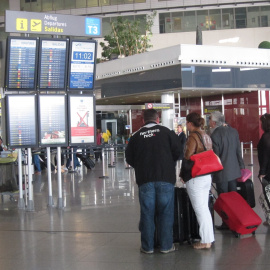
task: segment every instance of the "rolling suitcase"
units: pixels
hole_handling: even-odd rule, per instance
[[[270,226],[270,182],[268,182],[265,178],[261,179],[259,178],[260,181],[262,185],[262,189],[263,191],[259,198],[259,202],[264,212],[266,220]]]
[[[238,237],[243,234],[251,234],[249,233],[255,234],[255,231],[262,222],[261,218],[257,215],[242,196],[236,192],[232,191],[233,192],[224,193],[220,194],[216,201],[214,205],[214,209],[228,226],[233,233]]]
[[[87,168],[87,169],[91,169],[95,167],[95,163],[94,162],[91,158],[84,155],[80,153],[77,153],[76,155],[82,162]]]
[[[186,188],[179,188],[175,187],[175,207],[174,209],[175,213],[174,217],[175,217],[173,230],[174,242],[182,243],[186,242],[191,243],[195,240],[200,239],[199,230],[199,225],[197,219],[187,192]],[[210,191],[209,196],[209,207],[212,217],[214,225],[214,198],[212,193]]]
[[[255,199],[254,188],[253,181],[250,179],[249,179],[244,182],[237,182],[237,191],[247,202],[250,206],[252,208],[254,208],[256,206]]]
[[[183,244],[185,242],[192,243],[196,240],[200,239],[199,230],[199,225],[197,221],[196,215],[194,211],[186,189],[187,188],[181,188],[175,187],[174,210],[173,240],[175,243]],[[214,198],[212,193],[210,191],[209,196],[209,207],[214,225]],[[156,224],[154,244],[156,248],[158,245],[158,233],[157,220],[157,216],[155,216],[155,226]]]

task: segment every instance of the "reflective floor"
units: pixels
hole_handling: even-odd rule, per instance
[[[261,225],[254,236],[249,235],[236,239],[231,232],[215,232],[216,241],[211,250],[193,250],[189,244],[177,245],[178,251],[168,254],[161,254],[157,251],[152,255],[146,255],[139,252],[140,244],[140,235],[138,230],[139,210],[138,195],[133,169],[127,169],[122,154],[117,155],[115,167],[108,167],[108,159],[104,158],[104,163],[98,161],[94,170],[87,170],[83,165],[78,172],[71,173],[67,172],[62,173],[63,199],[64,209],[57,208],[58,194],[57,174],[52,174],[53,197],[54,207],[48,207],[48,193],[47,172],[42,170],[42,175],[33,175],[34,205],[34,211],[18,210],[18,202],[10,201],[8,196],[4,196],[0,206],[0,269],[62,270],[107,269],[113,270],[132,269],[158,270],[163,269],[169,270],[174,269],[203,269],[207,270],[216,269],[226,270],[243,269],[270,269],[270,235],[268,226]],[[257,157],[255,152],[254,159],[254,183],[257,202],[262,189],[256,177],[258,172]],[[258,202],[255,210],[264,221],[263,213]],[[250,155],[246,152],[245,157],[246,166],[250,163]],[[220,219],[215,213],[215,223],[220,225]]]

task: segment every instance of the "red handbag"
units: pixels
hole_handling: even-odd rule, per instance
[[[210,174],[218,171],[223,170],[223,167],[219,157],[212,151],[214,150],[207,150],[204,144],[203,139],[200,133],[199,132],[195,132],[198,136],[200,139],[205,151],[197,154],[191,155],[190,160],[194,162],[194,164],[191,171],[192,177],[193,178],[198,176]]]

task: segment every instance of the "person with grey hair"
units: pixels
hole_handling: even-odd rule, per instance
[[[226,125],[225,123],[225,119],[224,115],[220,112],[219,111],[216,111],[212,112],[210,117],[209,118],[209,125],[211,120],[212,121],[212,125],[210,125],[210,133],[212,134],[217,127],[224,125]]]
[[[241,148],[238,131],[225,123],[225,119],[223,114],[219,112],[213,112],[209,118],[209,125],[212,130],[211,138],[213,145],[213,150],[219,157],[221,161],[224,168],[222,171],[217,172],[213,174],[213,182],[216,183],[216,186],[218,194],[224,193],[232,191],[237,191],[237,178],[241,177],[241,169],[245,168],[244,162],[241,153]],[[216,226],[216,228],[221,230],[228,229],[227,225],[223,222],[221,226]]]

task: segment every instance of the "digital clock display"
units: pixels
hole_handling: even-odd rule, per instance
[[[94,56],[93,52],[82,52],[74,51],[73,54],[73,60],[89,60],[93,61],[93,54]]]
[[[72,89],[79,90],[83,89],[88,90],[92,90],[94,87],[94,81],[96,50],[96,41],[72,41],[71,44],[70,63],[69,84],[69,88]]]

